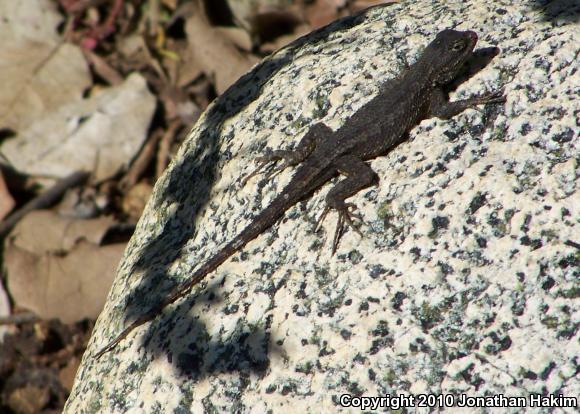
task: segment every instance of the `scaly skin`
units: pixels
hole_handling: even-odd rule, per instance
[[[347,176],[330,190],[326,198],[327,205],[321,216],[319,223],[332,208],[338,211],[338,222],[333,241],[332,252],[336,251],[345,223],[358,231],[353,224],[351,211],[355,206],[344,201],[364,188],[378,183],[378,176],[365,161],[386,154],[407,138],[409,130],[422,120],[433,116],[447,119],[467,109],[482,104],[503,102],[502,91],[460,101],[450,102],[443,88],[456,79],[465,63],[472,55],[478,36],[472,31],[443,30],[427,47],[419,59],[399,77],[382,85],[380,93],[349,118],[336,132],[321,123],[313,125],[294,150],[278,150],[258,159],[261,168],[272,162],[285,161],[272,172],[278,172],[289,166],[298,166],[292,180],[272,202],[248,224],[245,229],[194,272],[190,279],[183,283],[167,298],[127,327],[114,339],[94,356],[98,358],[113,348],[133,330],[158,316],[164,308],[188,294],[191,289],[235,253],[278,221],[289,208],[318,189],[336,175]]]

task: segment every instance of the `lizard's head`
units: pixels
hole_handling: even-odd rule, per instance
[[[423,56],[427,61],[426,63],[432,68],[433,82],[439,85],[447,84],[457,76],[465,63],[472,54],[473,50],[478,39],[477,34],[472,31],[458,31],[450,29],[446,29],[437,34],[435,40],[430,43],[425,50]]]

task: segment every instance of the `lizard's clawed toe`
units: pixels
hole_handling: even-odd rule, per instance
[[[265,167],[267,163],[268,162],[260,162],[257,168],[252,172],[245,177],[243,178],[241,182],[242,186],[245,186],[249,180],[262,171]]]
[[[330,206],[326,206],[323,211],[316,223],[314,230],[314,232],[318,232],[319,229],[326,216],[330,210]]]
[[[349,210],[356,210],[357,208],[355,204],[349,203],[345,203],[342,208],[337,209],[338,215],[337,223],[333,239],[332,248],[332,255],[335,254],[339,244],[341,238],[344,233],[345,224],[352,229],[363,238],[363,235],[359,228],[355,225],[353,221],[353,217],[357,218],[361,222],[363,221],[360,214],[354,214]]]
[[[352,210],[357,210],[357,205],[350,203],[346,203],[339,208],[335,208],[338,214],[338,217],[332,244],[332,255],[334,255],[338,247],[341,238],[344,233],[345,224],[351,228],[363,238],[363,235],[359,228],[354,223],[353,218],[356,218],[358,221],[363,222],[361,215],[352,213]],[[314,230],[316,232],[321,228],[321,224],[329,212],[334,207],[326,206],[323,211],[316,224]]]
[[[264,178],[269,179],[271,178],[288,167],[296,165],[302,161],[301,159],[296,157],[292,151],[279,150],[277,151],[269,151],[263,156],[256,157],[255,162],[259,165],[255,170],[242,180],[242,185],[244,185],[253,177],[262,171],[268,168],[268,165],[283,160],[282,164],[278,165],[266,174]]]
[[[355,218],[362,223],[363,221],[362,216],[358,213],[355,214],[348,209],[357,210],[357,206],[351,203],[347,203],[344,210],[339,210],[339,214],[344,218],[344,223],[345,223],[362,237],[362,233],[358,227],[354,223],[352,219]]]
[[[500,89],[500,90],[484,95],[482,98],[483,103],[502,103],[506,101],[506,97],[505,97],[503,89]]]
[[[268,164],[275,162],[280,159],[278,157],[274,156],[272,152],[268,152],[263,156],[255,157],[255,161],[258,165],[255,170],[246,176],[242,181],[243,187],[249,180],[262,171],[267,168]],[[269,178],[274,173],[269,173],[268,176]]]
[[[265,175],[264,179],[269,179],[281,172],[285,169],[291,165],[286,161],[283,161],[282,164],[278,165]]]

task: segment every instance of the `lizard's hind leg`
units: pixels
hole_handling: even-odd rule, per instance
[[[316,229],[326,215],[331,209],[335,209],[338,214],[338,219],[333,239],[332,250],[333,256],[336,251],[341,238],[344,232],[344,225],[346,224],[362,236],[361,232],[354,224],[352,218],[355,217],[362,221],[361,217],[351,212],[357,208],[354,204],[345,202],[346,199],[354,195],[365,188],[378,183],[378,176],[372,168],[358,157],[351,155],[346,155],[337,159],[334,164],[338,171],[347,177],[347,178],[337,183],[329,192],[326,197],[326,206],[317,224]]]
[[[299,142],[295,149],[291,150],[279,150],[271,151],[263,156],[257,157],[255,161],[258,163],[258,167],[251,173],[243,179],[242,184],[245,185],[249,179],[258,174],[270,164],[282,160],[283,162],[270,171],[265,177],[267,179],[282,171],[288,167],[297,165],[304,161],[314,150],[320,140],[333,133],[333,131],[323,123],[316,123],[311,128]]]

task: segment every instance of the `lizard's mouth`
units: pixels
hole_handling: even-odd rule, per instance
[[[471,46],[474,47],[478,40],[478,37],[476,33],[472,31],[466,31],[466,33],[469,37],[471,41]]]

